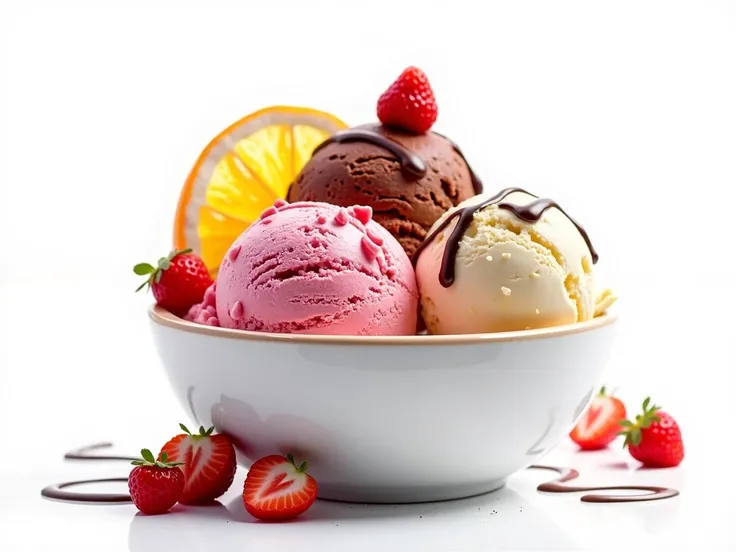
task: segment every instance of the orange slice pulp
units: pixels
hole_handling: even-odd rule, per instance
[[[347,128],[346,124],[331,114],[310,108],[286,106],[274,106],[257,111],[232,124],[215,137],[204,149],[191,170],[180,195],[176,215],[174,233],[174,246],[178,249],[190,248],[201,257],[213,276],[217,273],[221,260],[234,240],[268,207],[277,199],[285,197],[292,181],[310,158],[314,149],[337,130]]]

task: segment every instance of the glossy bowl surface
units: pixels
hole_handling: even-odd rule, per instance
[[[222,329],[189,323],[154,305],[149,312],[155,343],[174,392],[198,425],[212,426],[233,438],[243,466],[267,454],[292,452],[298,460],[308,459],[322,498],[356,502],[422,502],[471,496],[499,488],[510,475],[528,466],[565,438],[592,397],[606,365],[614,339],[616,315],[607,314],[587,322],[537,330],[476,335],[385,337],[270,334]]]

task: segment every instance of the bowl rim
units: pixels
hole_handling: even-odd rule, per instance
[[[305,345],[310,344],[377,346],[399,345],[403,346],[444,345],[462,345],[534,340],[552,338],[589,332],[606,327],[614,323],[618,318],[618,314],[606,312],[590,320],[546,328],[501,332],[472,334],[390,336],[373,336],[309,334],[282,334],[230,329],[203,325],[185,320],[178,317],[159,305],[154,304],[149,307],[149,318],[154,324],[190,333],[237,340],[267,342],[280,342]]]

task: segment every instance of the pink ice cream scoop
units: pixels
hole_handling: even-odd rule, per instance
[[[289,203],[279,200],[271,207],[235,241],[223,259],[216,282],[216,308],[220,326],[227,328],[266,332],[347,335],[411,335],[416,331],[418,294],[413,267],[397,240],[373,219],[371,208],[362,206],[343,208],[324,203],[308,202]]]
[[[186,320],[204,325],[219,326],[215,304],[216,300],[216,282],[209,286],[205,292],[202,303],[193,305],[185,316]]]

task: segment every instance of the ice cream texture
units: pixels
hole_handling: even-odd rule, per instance
[[[371,206],[374,212],[374,219],[388,230],[411,256],[425,237],[432,224],[447,210],[480,191],[481,185],[457,146],[445,137],[433,132],[418,134],[378,124],[367,124],[339,132],[319,147],[291,185],[288,196],[289,201],[319,201],[347,207],[356,203]]]
[[[430,230],[430,236],[415,259],[422,314],[430,334],[451,334],[496,332],[542,328],[589,320],[609,307],[617,299],[608,289],[597,297],[594,264],[597,256],[585,231],[554,203],[517,188],[497,194],[482,194],[468,199],[446,213]],[[463,218],[469,223],[461,235],[452,233]],[[518,213],[529,219],[531,214],[539,215],[538,220],[524,220]]]
[[[189,321],[211,326],[219,326],[219,321],[217,317],[216,306],[216,283],[213,283],[205,292],[202,302],[192,306],[184,318]]]
[[[372,219],[372,209],[365,206],[342,207],[316,202],[289,203],[279,199],[232,244],[222,262],[216,282],[216,310],[219,324],[226,328],[266,332],[347,335],[407,335],[415,333],[417,316],[418,294],[412,263],[392,235]]]

